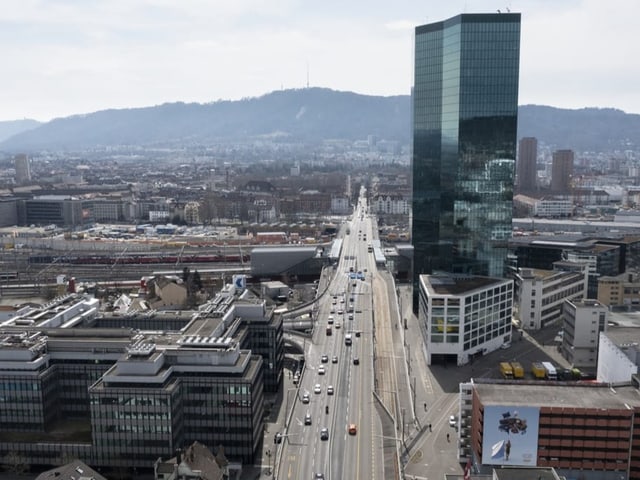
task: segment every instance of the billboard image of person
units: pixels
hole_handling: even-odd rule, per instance
[[[537,460],[538,428],[539,422],[539,409],[535,407],[521,407],[515,408],[507,406],[492,406],[485,406],[484,413],[484,422],[482,460],[483,464],[503,465],[536,466]]]

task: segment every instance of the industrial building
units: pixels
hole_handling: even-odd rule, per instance
[[[263,404],[265,390],[277,391],[282,378],[283,356],[282,320],[262,301],[251,297],[248,291],[236,288],[234,284],[226,287],[212,300],[194,312],[138,312],[127,315],[103,317],[97,308],[97,299],[71,294],[61,297],[40,308],[29,307],[0,323],[0,458],[12,451],[20,454],[32,465],[61,465],[65,458],[74,457],[94,466],[151,468],[159,457],[167,458],[196,440],[209,445],[223,445],[225,453],[232,462],[251,463],[263,437]]]

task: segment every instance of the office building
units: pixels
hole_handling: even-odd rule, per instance
[[[96,299],[74,295],[61,297],[42,307],[29,307],[0,323],[0,458],[12,451],[24,457],[28,464],[51,465],[61,464],[64,458],[75,457],[95,466],[150,468],[159,457],[167,458],[196,440],[208,445],[223,446],[225,454],[233,462],[252,463],[263,437],[264,391],[278,391],[282,379],[283,357],[282,319],[261,301],[250,297],[247,291],[229,285],[213,299],[194,312],[144,312],[107,316],[98,311]]]
[[[460,424],[471,431],[468,443],[460,443],[460,449],[470,453],[475,472],[490,474],[493,468],[522,466],[527,467],[552,467],[565,478],[604,479],[640,479],[640,400],[636,387],[629,385],[618,385],[613,388],[606,384],[563,382],[494,382],[475,379],[468,386],[468,401],[472,408],[461,413]]]
[[[559,150],[552,153],[552,167],[551,190],[556,193],[570,193],[571,187],[571,182],[573,173],[574,153],[572,150]]]
[[[22,201],[23,208],[19,209],[21,223],[27,225],[48,225],[52,224],[63,227],[74,227],[81,226],[91,221],[91,213],[89,209],[84,208],[86,202],[81,199],[74,197],[62,195],[43,195]]]
[[[516,192],[534,192],[537,187],[537,139],[533,137],[525,137],[520,140],[519,144],[517,165],[516,186]]]
[[[560,347],[561,353],[573,367],[596,369],[598,356],[598,345],[600,333],[607,331],[608,308],[596,300],[590,299],[580,299],[578,300],[566,300],[563,305],[562,324],[562,343]]]
[[[15,156],[14,160],[15,162],[15,168],[16,174],[15,178],[16,184],[21,185],[28,184],[31,180],[31,175],[30,162],[28,156],[24,154],[20,154]]]
[[[413,177],[412,240],[414,247],[414,292],[418,291],[419,275],[441,272],[502,276],[507,253],[506,242],[511,234],[512,204],[517,136],[517,124],[520,28],[520,14],[464,14],[439,22],[420,26],[415,29],[415,72],[413,94],[413,146],[412,169]]]
[[[588,277],[585,267],[580,265],[577,271],[564,271],[521,268],[514,274],[515,288],[516,317],[519,321],[522,328],[529,330],[539,330],[552,323],[561,320],[563,303],[567,299],[579,299],[587,297]]]
[[[478,357],[498,349],[504,344],[511,342],[511,329],[513,298],[513,281],[504,279],[476,276],[449,274],[451,275],[424,275],[420,276],[419,320],[424,338],[425,357],[428,364],[448,364],[463,365]]]

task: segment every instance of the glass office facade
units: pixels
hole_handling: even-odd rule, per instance
[[[512,204],[516,147],[520,28],[520,14],[463,14],[442,22],[417,27],[415,35],[415,64],[413,98],[413,122],[414,134],[412,163],[413,187],[412,235],[414,248],[414,287],[420,274],[442,271],[502,277],[507,253],[507,241],[511,234]]]

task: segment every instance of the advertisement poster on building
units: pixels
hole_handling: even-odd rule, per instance
[[[539,407],[519,407],[492,405],[484,407],[484,423],[482,464],[499,465],[536,466],[537,460],[538,429],[539,425]]]

